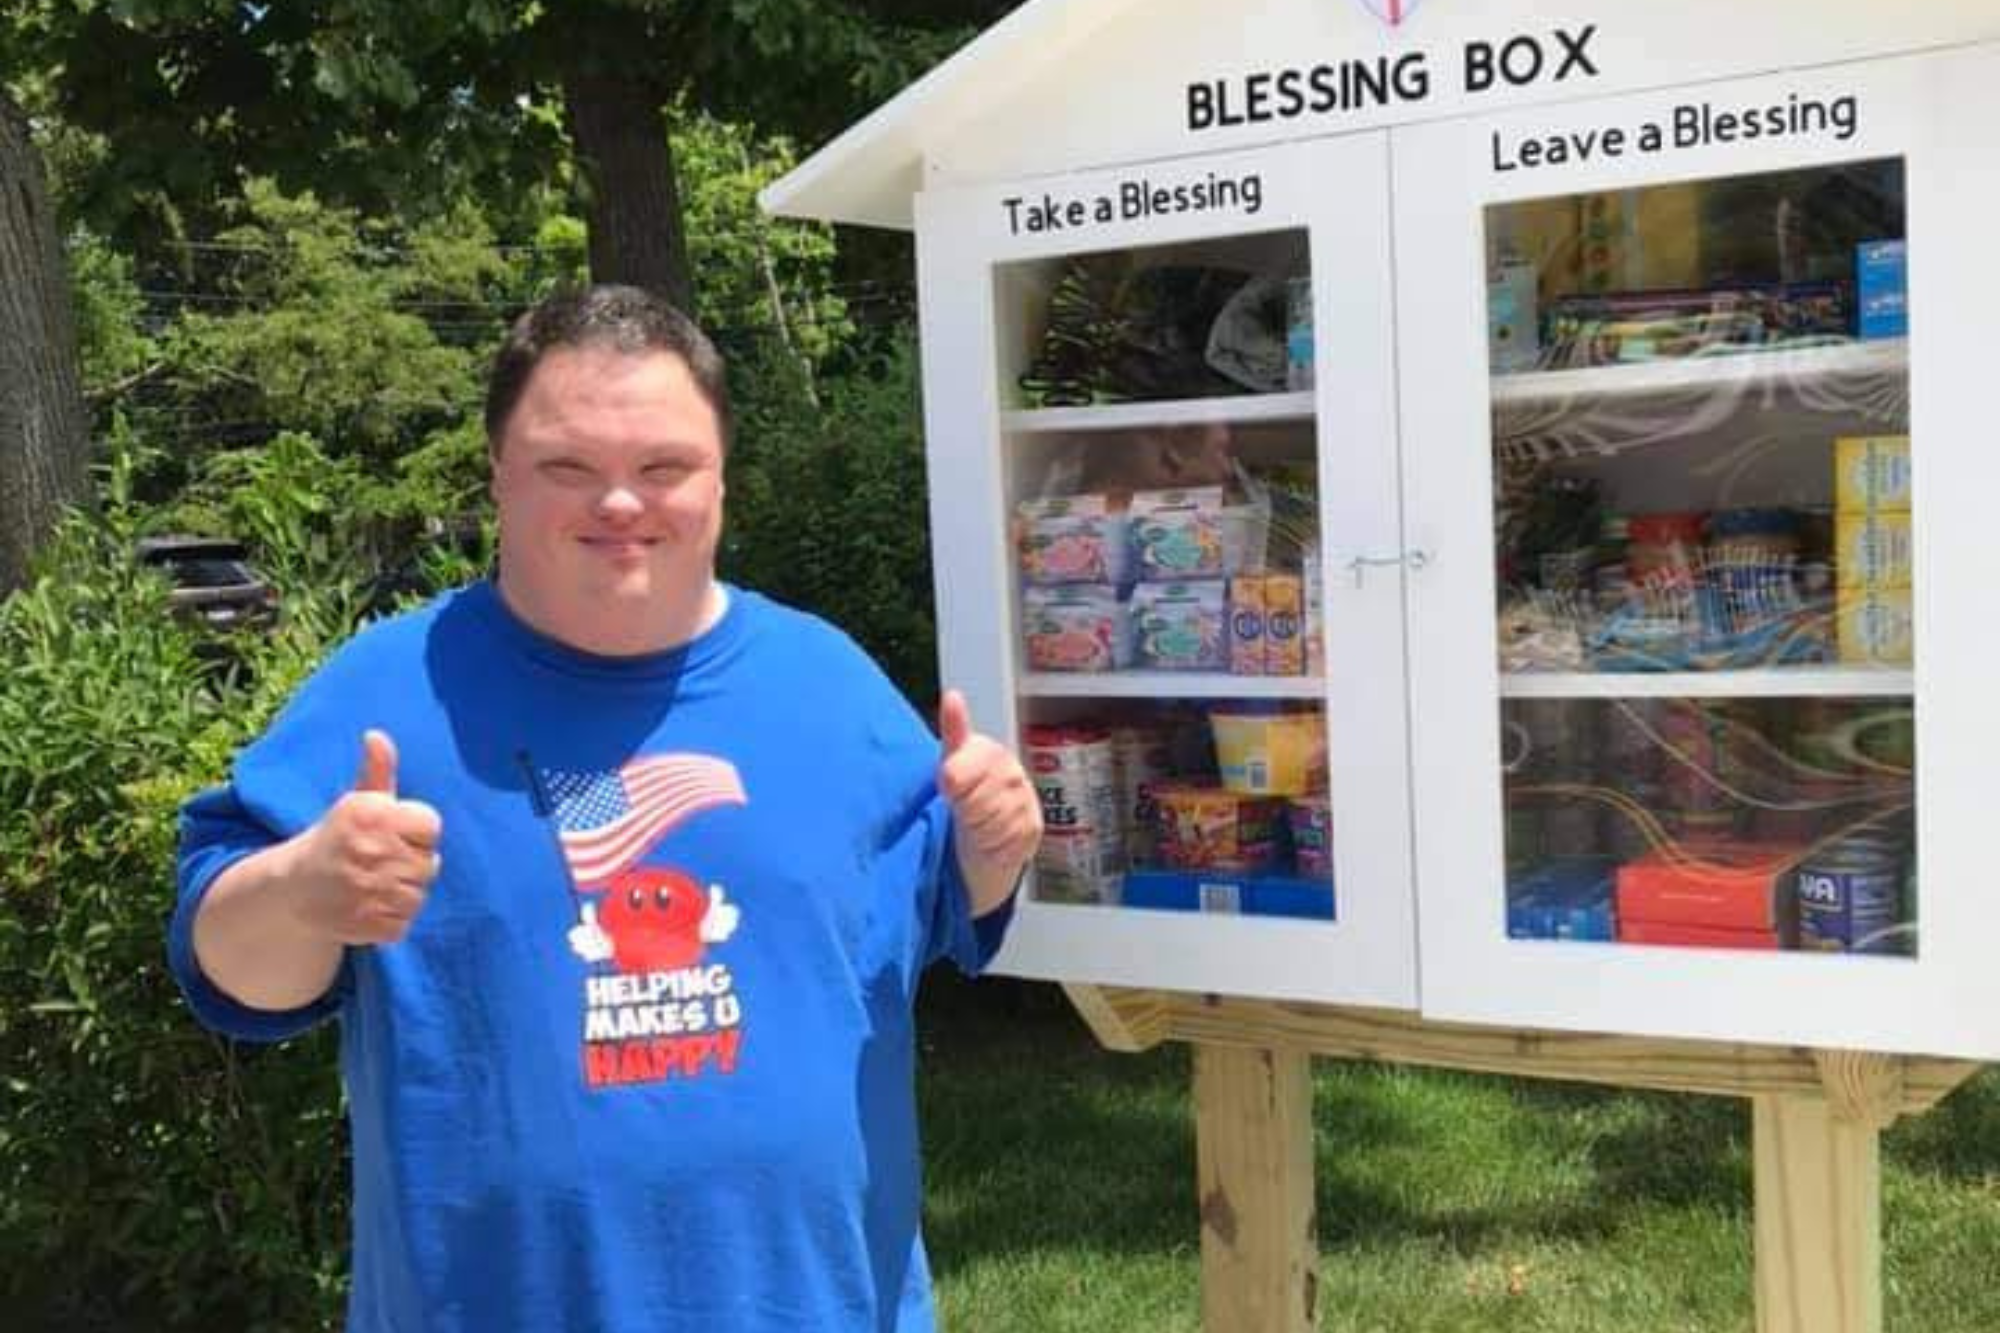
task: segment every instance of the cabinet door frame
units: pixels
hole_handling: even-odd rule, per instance
[[[1394,132],[1406,496],[1413,540],[1436,556],[1411,587],[1412,697],[1424,1014],[1439,1020],[1987,1058],[2000,1057],[2000,970],[1989,956],[2000,918],[1980,844],[2000,724],[1991,665],[2000,646],[1989,609],[2000,580],[1991,513],[2000,463],[1993,441],[1992,311],[2000,302],[2000,253],[1989,236],[2000,198],[2000,172],[1980,127],[2000,123],[2000,46],[1981,45],[1413,127]],[[1500,725],[1483,224],[1488,204],[1895,156],[1906,161],[1915,540],[1917,835],[1923,878],[1917,959],[1511,941],[1506,939]],[[1696,147],[1505,173],[1496,144],[1659,119],[1686,102],[1738,108],[1781,103],[1791,96],[1859,99],[1856,133]]]
[[[1000,332],[1013,317],[998,297],[1000,266],[1079,253],[1194,242],[1271,231],[1304,231],[1311,251],[1318,373],[1311,401],[1320,493],[1327,675],[1322,692],[1331,734],[1336,922],[1041,903],[1025,895],[994,970],[1042,979],[1411,1009],[1417,1000],[1403,631],[1403,573],[1393,565],[1369,567],[1357,582],[1348,562],[1400,551],[1388,137],[1380,131],[1312,144],[1186,158],[1021,182],[941,186],[917,195],[917,234],[933,545],[942,679],[965,690],[979,724],[998,736],[1016,737],[1022,720],[1018,614],[1006,526],[1009,481]],[[1005,200],[1095,201],[1137,180],[1161,190],[1253,172],[1261,179],[1257,211],[1185,212],[1031,234],[1012,225]],[[1238,697],[1210,678],[1209,697]]]

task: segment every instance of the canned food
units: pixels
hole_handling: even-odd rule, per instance
[[[1899,840],[1877,833],[1858,833],[1839,838],[1817,849],[1798,866],[1795,878],[1800,948],[1808,950],[1887,954],[1904,952],[1901,904],[1903,890],[1905,849]]]
[[[1042,808],[1047,833],[1037,867],[1068,880],[1101,880],[1122,871],[1125,862],[1124,829],[1113,746],[1109,734],[1097,728],[1036,726],[1027,729],[1024,760]],[[1091,854],[1086,857],[1081,846],[1090,843]]]
[[[1156,793],[1174,771],[1170,738],[1162,727],[1131,724],[1113,728],[1112,739],[1118,788],[1119,816],[1124,830],[1127,857],[1133,865],[1145,864],[1153,860],[1156,836]]]

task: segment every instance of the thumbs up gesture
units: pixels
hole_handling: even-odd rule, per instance
[[[970,894],[974,915],[981,915],[1005,902],[1040,842],[1043,825],[1039,798],[1015,754],[999,743],[973,729],[965,698],[957,690],[947,690],[940,703],[939,722],[942,753],[936,784],[953,810],[958,861]]]
[[[289,879],[295,915],[311,934],[344,944],[384,944],[402,939],[423,904],[440,867],[441,816],[429,805],[397,796],[397,750],[388,734],[372,730],[363,735],[361,765],[355,783],[296,844],[297,863]]]

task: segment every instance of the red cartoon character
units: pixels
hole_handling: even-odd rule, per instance
[[[598,962],[610,957],[620,972],[635,973],[677,970],[699,962],[706,944],[726,940],[733,933],[740,915],[718,884],[705,890],[692,878],[679,870],[657,867],[637,867],[614,877],[598,905],[586,901],[581,910],[581,923],[569,933],[572,949],[587,961]]]

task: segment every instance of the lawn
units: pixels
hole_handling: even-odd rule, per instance
[[[1321,1327],[1359,1333],[1439,1333],[1487,1329],[1543,1333],[1746,1333],[1753,1326],[1748,1103],[1322,1061],[1315,1062]],[[1135,1057],[1103,1053],[1053,988],[997,980],[972,986],[937,975],[924,1002],[921,1092],[926,1140],[928,1233],[945,1333],[1199,1333],[1198,1228],[1187,1050],[1173,1046]],[[1989,1071],[1951,1096],[1935,1113],[1899,1124],[1884,1137],[1885,1319],[1891,1333],[1987,1333],[2000,1328],[2000,1071]]]

